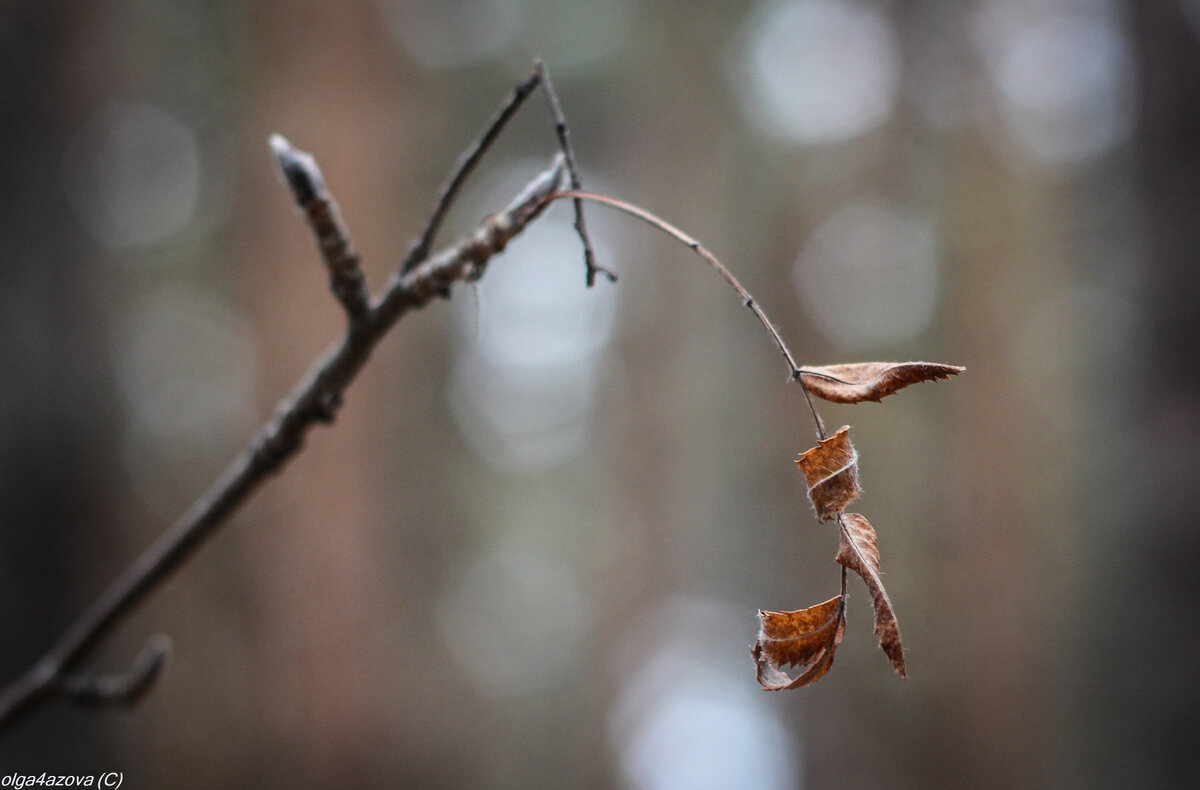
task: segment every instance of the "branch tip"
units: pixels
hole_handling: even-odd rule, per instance
[[[354,249],[336,203],[327,189],[321,171],[312,155],[296,148],[280,134],[271,134],[269,141],[278,168],[316,237],[320,251],[330,275],[330,288],[352,321],[363,320],[369,308],[369,295],[360,263],[360,257]]]
[[[270,136],[269,142],[278,167],[296,202],[303,208],[323,195],[326,190],[322,174],[312,155],[296,148],[282,135],[275,133]]]
[[[172,644],[169,637],[160,633],[150,637],[142,649],[123,673],[112,675],[73,675],[61,677],[54,684],[58,694],[74,704],[91,707],[131,706],[141,699],[150,689],[163,672],[171,654]]]
[[[561,152],[556,155],[547,168],[530,180],[518,195],[505,208],[503,213],[514,215],[519,221],[528,222],[542,213],[552,200],[551,196],[563,185],[567,171],[566,158]]]

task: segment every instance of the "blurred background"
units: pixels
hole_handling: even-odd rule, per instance
[[[793,458],[815,442],[804,402],[767,336],[717,275],[678,244],[598,206],[588,216],[602,262],[621,277],[588,290],[568,206],[557,206],[494,262],[483,281],[406,318],[375,352],[332,429],[316,428],[305,451],[104,645],[88,667],[119,670],[157,630],[174,638],[175,657],[156,689],[135,711],[88,712],[52,703],[0,739],[0,774],[125,772],[127,787],[841,788],[1200,787],[1200,553],[1195,482],[1200,431],[1200,2],[764,0],[742,3],[512,0],[308,2],[86,1],[0,3],[0,683],[23,672],[106,585],[203,490],[343,327],[310,234],[274,172],[266,138],[277,131],[316,155],[378,289],[417,234],[448,168],[539,54],[551,66],[588,187],[639,203],[697,237],[742,278],[803,363],[922,359],[967,365],[968,374],[868,405],[821,407],[829,426],[853,424],[865,493],[857,508],[874,523],[908,654],[909,681],[896,677],[871,634],[870,595],[852,578],[848,630],[833,669],[815,688],[776,694],[759,690],[750,655],[758,609],[803,609],[837,593],[836,531],[814,520]],[[441,237],[447,243],[506,202],[556,151],[545,101],[535,95],[482,167]]]

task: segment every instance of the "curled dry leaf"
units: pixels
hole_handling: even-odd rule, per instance
[[[800,372],[803,384],[810,393],[828,401],[840,403],[857,403],[865,401],[879,401],[884,397],[912,384],[948,378],[964,371],[964,367],[937,363],[919,362],[892,363],[886,362],[867,362],[861,363],[802,368]]]
[[[875,631],[880,645],[900,675],[906,677],[903,648],[897,618],[880,576],[880,555],[875,531],[866,518],[856,513],[844,513],[841,517],[841,540],[836,558],[837,562],[861,576],[872,596],[875,614]]]
[[[857,453],[849,439],[849,426],[843,426],[834,436],[819,441],[818,446],[805,451],[796,462],[805,475],[808,488],[808,494],[819,520],[825,520],[841,512],[862,493],[858,483],[857,464]]]
[[[835,651],[842,639],[845,627],[843,596],[839,595],[825,602],[804,610],[785,612],[759,611],[760,629],[752,651],[757,666],[760,685],[767,690],[779,690],[803,687],[820,679],[832,665]],[[794,680],[780,668],[785,665],[791,665],[804,669]]]

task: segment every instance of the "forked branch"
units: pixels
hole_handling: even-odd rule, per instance
[[[349,319],[343,337],[312,367],[275,414],[194,505],[137,558],[32,668],[0,692],[0,732],[49,699],[60,697],[84,704],[130,704],[147,691],[165,664],[170,642],[155,636],[125,673],[97,677],[76,671],[82,660],[118,623],[197,551],[247,498],[301,450],[307,433],[315,424],[333,422],[348,386],[363,368],[375,346],[404,315],[450,293],[451,284],[481,278],[489,262],[555,199],[571,199],[575,209],[575,226],[583,245],[588,286],[601,274],[614,281],[616,276],[597,264],[581,210],[584,201],[598,202],[643,220],[687,245],[725,279],[765,328],[788,365],[790,379],[801,384],[820,442],[799,460],[818,519],[836,518],[843,543],[836,560],[843,566],[840,596],[799,612],[760,612],[760,638],[754,649],[759,679],[766,689],[792,688],[813,682],[828,671],[844,630],[845,571],[854,570],[866,581],[876,607],[876,634],[898,672],[904,673],[903,651],[894,612],[882,585],[875,532],[864,517],[842,511],[857,495],[857,458],[845,427],[829,439],[811,396],[846,403],[877,400],[911,384],[961,373],[961,367],[926,363],[867,363],[802,368],[758,303],[725,266],[695,239],[645,210],[619,200],[582,191],[566,124],[544,65],[538,61],[532,74],[515,88],[479,138],[467,150],[439,194],[426,225],[378,298],[372,299],[344,222],[314,159],[276,134],[270,140],[277,164],[315,236],[330,277],[331,288]],[[546,91],[561,151],[549,168],[531,180],[505,209],[485,219],[474,232],[430,258],[430,250],[447,211],[478,162],[529,95],[540,85]],[[805,666],[805,672],[792,681],[779,668],[789,663]]]
[[[429,250],[442,219],[467,176],[510,117],[535,87],[549,84],[543,66],[538,63],[531,77],[519,86],[452,174],[419,238],[378,299],[372,301],[349,235],[313,157],[274,134],[270,142],[280,171],[314,233],[330,276],[331,289],[349,317],[345,335],[319,359],[279,407],[274,415],[191,508],[154,541],[32,667],[0,692],[0,732],[55,696],[85,704],[129,704],[148,689],[165,664],[168,642],[156,636],[126,672],[109,676],[93,676],[75,671],[82,660],[115,626],[197,551],[252,494],[302,449],[306,434],[315,424],[333,422],[346,389],[363,368],[375,346],[403,316],[437,298],[448,298],[453,282],[477,280],[484,272],[488,262],[547,207],[546,197],[564,185],[578,183],[572,157],[567,153],[557,101],[550,102],[564,150],[503,210],[486,218],[474,232],[430,258]],[[583,224],[577,224],[585,246],[589,282],[599,270],[592,257]]]

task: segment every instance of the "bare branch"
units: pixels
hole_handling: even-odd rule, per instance
[[[258,488],[301,450],[308,432],[316,424],[333,422],[347,389],[365,365],[376,345],[404,315],[438,298],[449,298],[453,283],[479,280],[491,260],[554,200],[569,197],[575,205],[575,227],[584,247],[588,286],[593,285],[598,272],[615,281],[616,275],[597,265],[582,213],[583,201],[598,202],[636,217],[683,243],[704,260],[733,288],[769,334],[789,367],[790,379],[799,382],[823,445],[826,432],[811,395],[852,402],[882,397],[914,381],[942,377],[962,369],[925,363],[877,363],[801,368],[757,301],[713,254],[684,232],[638,206],[581,190],[567,127],[544,64],[538,61],[532,74],[515,88],[478,140],[469,147],[439,195],[426,226],[378,298],[373,300],[336,204],[313,157],[274,134],[270,139],[276,162],[315,235],[330,276],[331,288],[350,318],[343,337],[318,360],[248,444],[201,497],[132,563],[32,668],[0,692],[0,732],[55,695],[87,705],[131,705],[150,688],[164,667],[171,643],[163,636],[154,636],[127,670],[121,674],[96,676],[75,671],[79,663],[127,615],[198,550]],[[484,219],[477,230],[430,258],[430,247],[456,195],[510,118],[539,85],[545,87],[561,151],[503,210]],[[815,608],[824,629],[837,628],[832,641],[816,642],[805,637],[825,634],[808,628],[794,645],[771,662],[787,663],[798,657],[821,658],[802,678],[786,683],[789,687],[813,681],[828,669],[844,628],[843,608],[847,566],[864,576],[874,595],[881,644],[903,673],[898,629],[880,581],[873,529],[861,515],[858,532],[847,529],[839,504],[837,512],[843,535],[856,553],[840,552],[842,595],[818,607],[779,615],[811,615],[796,621],[805,626]],[[816,381],[811,391],[806,376]],[[763,686],[779,687],[772,679]]]
[[[577,191],[583,189],[570,140],[569,129],[546,65],[539,58],[535,65],[535,73],[541,75],[546,94],[555,125],[555,129],[561,149],[566,159],[566,164],[570,177],[570,188]],[[617,281],[617,275],[609,270],[598,265],[586,226],[583,211],[583,201],[576,197],[573,201],[575,213],[575,227],[584,249],[586,272],[586,283],[589,288],[594,285],[597,273],[603,273],[610,283]]]
[[[0,732],[58,692],[99,699],[99,690],[119,690],[119,684],[68,678],[70,671],[123,618],[200,548],[247,498],[302,449],[305,436],[316,423],[333,421],[345,390],[365,364],[375,346],[403,315],[449,293],[451,283],[480,277],[489,259],[500,251],[546,208],[546,197],[560,187],[565,165],[561,156],[531,182],[505,210],[486,218],[476,231],[408,273],[396,275],[382,299],[367,308],[360,319],[351,321],[343,338],[324,355],[279,406],[275,414],[192,507],[143,552],[30,670],[0,692]],[[292,174],[320,174],[315,168],[283,168],[295,195],[321,194],[324,185],[314,180],[292,180]],[[152,679],[148,673],[128,675],[132,692],[142,689],[135,681]]]

